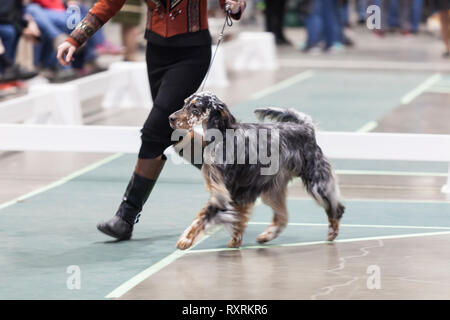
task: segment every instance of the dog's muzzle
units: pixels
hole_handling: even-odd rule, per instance
[[[168,119],[169,119],[169,123],[172,129],[176,129],[176,124],[177,118],[178,117],[174,116],[174,114],[171,114]]]

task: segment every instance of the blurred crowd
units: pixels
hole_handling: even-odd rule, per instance
[[[1,0],[0,13],[0,94],[10,89],[20,88],[22,81],[32,78],[39,74],[52,82],[62,82],[104,70],[97,62],[99,55],[123,55],[124,60],[135,61],[140,39],[140,27],[142,19],[142,0],[127,0],[127,4],[112,21],[121,24],[122,46],[115,45],[106,38],[102,28],[76,53],[75,59],[70,67],[64,67],[58,64],[56,58],[56,49],[67,37],[79,20],[83,18],[95,1],[91,0]],[[445,47],[444,57],[449,57],[449,10],[450,0],[247,0],[247,10],[248,22],[263,10],[266,30],[274,34],[277,45],[284,46],[292,45],[285,35],[286,18],[293,10],[298,18],[298,26],[303,26],[306,30],[306,42],[301,46],[301,50],[306,53],[316,49],[325,52],[337,50],[345,46],[352,46],[353,42],[347,31],[351,24],[350,16],[356,16],[357,24],[366,25],[368,5],[376,4],[381,8],[381,27],[373,32],[382,38],[391,32],[399,32],[404,35],[417,34],[421,23],[430,15],[437,12],[440,16],[442,37]],[[25,68],[17,63],[17,56],[27,44],[32,52],[32,66]],[[213,4],[217,5],[217,0],[208,0]],[[26,44],[19,46],[19,40]]]
[[[421,23],[428,17],[437,12],[439,12],[442,37],[445,47],[444,57],[449,57],[449,18],[450,0],[320,0],[265,0],[266,30],[274,33],[278,45],[291,44],[286,38],[283,31],[285,12],[288,2],[294,2],[301,17],[302,23],[305,27],[307,32],[307,39],[301,48],[304,52],[308,52],[316,48],[320,48],[325,52],[337,50],[343,46],[352,46],[353,42],[347,35],[346,30],[351,26],[350,17],[353,13],[357,18],[357,24],[366,25],[368,14],[367,10],[370,5],[377,5],[380,9],[380,14],[379,28],[373,30],[376,35],[383,37],[388,33],[399,32],[404,35],[417,34]],[[369,15],[374,12],[370,11]]]
[[[63,67],[57,62],[56,55],[57,48],[67,37],[80,19],[86,15],[93,2],[86,4],[75,1],[53,0],[2,0],[0,8],[0,90],[7,92],[14,92],[24,84],[20,81],[31,79],[39,74],[52,82],[64,82],[82,76],[105,70],[96,62],[99,54],[121,54],[124,50],[106,39],[102,29],[98,31],[76,54],[75,60],[70,67]],[[18,46],[20,50],[27,46],[19,46],[19,40],[31,45],[32,55],[32,67],[27,69],[17,64]]]

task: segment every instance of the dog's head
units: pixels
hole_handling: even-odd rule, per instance
[[[222,130],[230,127],[236,121],[229,111],[226,105],[215,95],[209,92],[200,92],[192,95],[186,99],[183,108],[169,116],[169,120],[170,126],[174,129],[181,129],[192,130],[193,127],[200,124],[206,125],[206,128],[216,128]]]

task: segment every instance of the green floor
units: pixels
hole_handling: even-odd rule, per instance
[[[0,299],[100,299],[125,281],[173,252],[176,240],[208,197],[198,170],[188,165],[174,165],[169,161],[137,227],[132,241],[120,243],[111,242],[95,229],[97,221],[111,217],[118,205],[136,159],[136,155],[125,155],[60,186],[34,196],[0,211],[2,222],[0,226]],[[352,131],[357,129],[369,121],[377,119],[397,106],[402,96],[425,80],[430,74],[418,73],[396,74],[398,73],[318,71],[314,77],[263,99],[232,107],[239,119],[252,120],[251,110],[256,106],[272,105],[296,108],[312,115],[324,130]],[[405,226],[429,226],[450,227],[449,219],[450,207],[449,203],[395,203],[346,201],[347,210],[343,224],[377,224]],[[406,163],[337,161],[336,168],[343,169],[396,170],[433,172],[446,172],[447,164]],[[310,200],[289,200],[290,222],[315,223],[326,223],[325,214]],[[326,226],[289,226],[275,243],[307,242],[325,239]],[[343,227],[340,239],[348,238],[425,232],[421,229]],[[81,269],[81,290],[69,290],[66,285],[67,275],[66,270],[69,265],[78,265]],[[197,249],[223,247],[227,241],[227,235],[219,231],[200,245]],[[261,225],[250,225],[244,241],[245,246],[255,244],[255,236],[265,228]],[[263,206],[257,206],[252,221],[267,222],[270,218],[270,210]],[[427,229],[428,233],[442,229]]]
[[[254,122],[253,110],[258,107],[270,106],[288,108],[294,108],[310,115],[318,125],[319,129],[329,131],[356,131],[368,122],[378,119],[400,104],[401,99],[409,92],[414,89],[432,75],[432,73],[407,73],[372,71],[368,72],[358,71],[349,72],[337,71],[317,70],[313,76],[305,81],[288,87],[275,93],[257,100],[250,101],[234,106],[232,110],[238,119],[245,121]]]

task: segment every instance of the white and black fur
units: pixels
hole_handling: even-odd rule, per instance
[[[202,169],[207,188],[211,195],[210,199],[192,223],[179,239],[177,247],[181,249],[189,248],[203,231],[213,224],[224,224],[230,231],[232,239],[227,246],[240,247],[243,234],[253,206],[258,197],[273,209],[274,217],[272,222],[263,233],[259,235],[257,240],[261,243],[272,240],[283,230],[287,223],[286,194],[289,181],[297,177],[301,178],[307,191],[326,212],[329,222],[328,240],[333,241],[339,233],[339,222],[344,212],[344,207],[340,201],[339,188],[330,163],[316,142],[315,127],[310,117],[293,109],[264,108],[254,110],[260,120],[269,119],[275,121],[271,123],[242,123],[237,121],[225,104],[212,93],[203,92],[194,94],[185,100],[184,107],[169,117],[172,128],[192,130],[195,125],[202,124],[204,130],[217,129],[223,132],[224,141],[212,141],[220,148],[225,148],[227,142],[225,131],[233,128],[245,143],[245,155],[247,160],[251,149],[259,151],[255,141],[250,141],[246,133],[252,130],[264,129],[279,133],[279,169],[274,175],[261,175],[261,169],[265,166],[259,161],[255,164],[237,164],[235,159],[228,161],[224,155],[223,163],[215,162],[208,164],[204,163]],[[267,139],[269,151],[271,141]],[[237,138],[231,143],[237,143]]]

